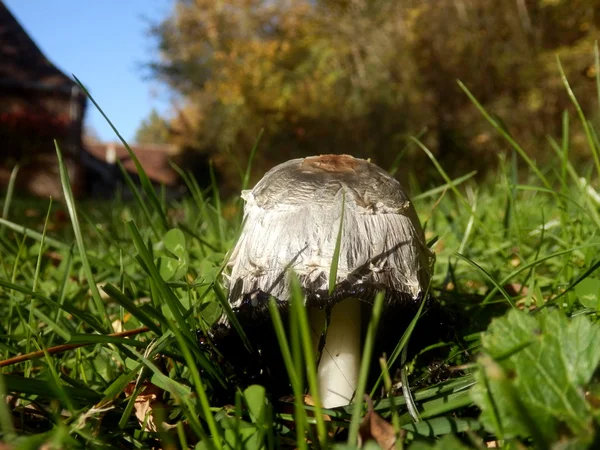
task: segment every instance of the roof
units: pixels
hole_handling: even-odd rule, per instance
[[[153,182],[169,186],[177,183],[179,177],[169,164],[172,155],[174,155],[175,147],[170,145],[159,145],[141,144],[129,146],[134,152],[148,176]],[[134,163],[126,149],[121,143],[87,143],[84,148],[94,157],[109,164],[114,164],[116,160],[120,160],[128,172],[133,174],[137,174],[137,170]]]
[[[75,82],[54,66],[45,56],[1,0],[0,1],[0,85],[5,85],[57,90],[67,92],[76,86]]]

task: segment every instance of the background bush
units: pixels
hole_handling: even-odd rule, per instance
[[[150,66],[153,75],[168,85],[176,95],[178,106],[168,118],[169,141],[211,157],[230,186],[237,189],[237,166],[244,165],[260,129],[265,128],[260,155],[254,167],[256,175],[288,158],[321,153],[346,153],[369,158],[388,168],[407,145],[407,137],[424,131],[423,139],[453,176],[474,168],[484,173],[497,164],[497,155],[508,148],[492,134],[455,81],[462,80],[489,111],[501,118],[506,128],[539,162],[546,162],[549,153],[545,135],[559,135],[563,111],[572,109],[555,61],[558,54],[583,109],[591,112],[589,118],[596,121],[596,88],[592,46],[598,37],[600,2],[596,0],[442,0],[426,2],[411,0],[290,0],[279,2],[260,0],[177,0],[169,16],[151,30],[159,42],[159,57]],[[422,153],[408,148],[399,173],[424,166]],[[573,129],[575,156],[583,154],[584,136],[580,129]],[[141,132],[149,135],[148,128],[165,126],[155,118],[144,123]]]

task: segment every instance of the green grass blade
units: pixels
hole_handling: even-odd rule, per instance
[[[414,399],[419,402],[424,402],[433,399],[442,399],[443,402],[451,395],[459,392],[466,391],[473,387],[476,383],[472,374],[468,374],[463,377],[458,379],[454,379],[442,382],[435,385],[424,388],[413,393]],[[391,403],[390,399],[379,399],[374,408],[377,411],[383,411],[387,410],[391,407]],[[406,399],[402,396],[396,396],[394,399],[394,403],[398,406],[406,406]]]
[[[476,218],[477,204],[477,197],[475,194],[471,203],[472,205],[471,207],[469,219],[458,250],[459,253],[462,253],[465,249],[472,232],[474,223]]]
[[[358,440],[358,433],[360,425],[361,414],[363,410],[363,398],[365,393],[372,353],[375,341],[376,333],[383,305],[383,301],[385,297],[385,292],[379,292],[375,298],[365,340],[356,390],[354,398],[355,401],[349,430],[348,441],[348,445],[356,445]]]
[[[600,176],[600,163],[599,150],[595,143],[590,126],[580,105],[574,93],[566,76],[558,55],[556,55],[556,59],[560,75],[568,95],[576,110],[582,124],[590,150],[592,154],[598,176]]]
[[[49,316],[44,313],[42,308],[37,307],[37,305],[30,306],[30,314],[38,319],[38,324],[31,322],[35,327],[39,328],[40,323],[47,325],[48,329],[50,330],[58,336],[65,340],[71,339],[71,333],[67,330],[56,321],[52,320]]]
[[[13,392],[39,396],[43,398],[53,397],[48,395],[54,391],[53,390],[50,382],[46,380],[38,378],[27,378],[15,375],[3,374],[3,379],[5,386],[6,392]],[[68,386],[62,386],[63,392],[72,400],[87,402],[95,402],[101,399],[101,394],[91,389],[83,388],[76,388]]]
[[[343,228],[345,208],[345,190],[342,194],[342,201],[340,217],[340,225],[338,231],[337,237],[331,264],[329,276],[329,293],[330,295],[334,292],[337,281],[337,275],[343,232]]]
[[[140,234],[134,223],[131,220],[127,225],[136,247],[141,264],[147,272],[150,277],[150,284],[155,286],[157,291],[166,304],[174,318],[176,324],[181,333],[198,358],[198,361],[206,371],[212,375],[219,382],[224,385],[224,382],[198,346],[198,341],[193,333],[191,324],[187,323],[183,313],[184,309],[183,306],[170,287],[161,277],[152,256],[144,243]],[[186,311],[186,317],[193,311]]]
[[[16,179],[19,170],[19,166],[17,163],[12,170],[7,187],[5,197],[2,214],[2,219],[7,219],[9,212],[11,203],[13,198]]]
[[[400,355],[405,346],[407,345],[411,335],[422,313],[424,306],[426,302],[422,300],[416,314],[405,331],[402,337],[394,349],[388,360],[388,363],[390,367],[394,364],[396,360]],[[383,375],[381,372],[369,395],[373,397],[376,393],[382,381]],[[428,298],[429,286],[426,292],[424,298]]]
[[[223,449],[221,442],[222,439],[220,430],[211,411],[209,402],[200,373],[197,367],[190,351],[188,345],[181,332],[176,327],[172,327],[171,329],[175,336],[179,345],[179,348],[183,355],[186,362],[187,369],[191,372],[192,379],[195,390],[199,400],[204,419],[207,423],[211,436],[216,447],[219,450]]]
[[[72,268],[73,258],[73,253],[72,248],[67,254],[66,265],[65,263],[64,272],[61,281],[58,298],[58,304],[63,305],[65,300],[70,273]],[[58,322],[61,317],[62,309],[57,309],[55,314],[54,321]]]
[[[272,296],[269,302],[269,311],[271,315],[273,325],[278,341],[283,359],[293,390],[295,407],[294,411],[294,415],[296,430],[296,444],[298,449],[307,449],[307,444],[305,435],[306,415],[303,402],[303,393],[300,378],[303,377],[303,373],[297,373],[296,370],[279,311],[275,300]]]
[[[43,238],[41,233],[10,221],[0,218],[0,225],[12,230],[25,236],[40,242],[44,239],[45,243],[55,248],[60,249],[69,250],[71,246],[67,244],[55,239],[48,237]]]
[[[413,141],[409,140],[406,144],[400,151],[394,160],[388,171],[391,176],[395,176],[400,166],[400,164],[405,153],[413,144]],[[415,135],[416,139],[420,139],[424,136],[427,131],[427,128],[423,128]]]
[[[231,325],[236,331],[242,340],[246,348],[250,353],[254,353],[253,347],[241,325],[237,317],[234,313],[225,295],[222,291],[220,286],[214,283],[213,289],[218,300],[228,320]]]
[[[127,225],[140,259],[151,280],[155,283],[158,290],[162,298],[167,304],[180,329],[185,330],[189,328],[184,319],[182,312],[183,307],[169,286],[164,281],[160,275],[153,258],[149,251],[140,234],[138,229],[133,221],[129,221]],[[191,337],[188,330],[189,337]]]
[[[44,223],[42,234],[42,239],[40,243],[35,269],[32,282],[32,291],[36,292],[38,283],[41,264],[44,251],[44,242],[46,235],[48,221],[52,206],[52,198],[50,201]],[[29,324],[27,340],[31,339],[30,331],[38,328],[34,322],[34,316],[39,316],[36,304],[35,299],[33,296],[30,301],[29,312]],[[58,330],[58,327],[53,327]],[[45,317],[43,318],[50,319]]]
[[[466,256],[456,252],[456,256],[468,263],[479,271],[491,282],[495,289],[501,293],[511,307],[516,308],[515,304],[504,288],[491,276],[491,274],[478,264]]]
[[[48,382],[52,389],[56,394],[59,400],[69,412],[73,415],[76,409],[70,397],[64,387],[57,372],[54,361],[49,353],[48,354],[44,348],[44,356],[50,376],[48,378]]]
[[[83,334],[72,334],[68,342],[70,344],[116,344],[136,347],[137,348],[146,348],[148,344],[143,342],[137,341],[135,339],[112,336],[103,335]]]
[[[249,184],[252,165],[260,142],[264,133],[264,128],[260,130],[260,131],[251,150],[244,175],[242,182],[242,190],[246,190]]]
[[[131,300],[117,288],[113,284],[107,283],[102,288],[107,294],[121,305],[124,309],[130,313],[151,330],[158,335],[162,334],[160,327],[156,325],[154,321],[141,309]]]
[[[126,183],[128,187],[132,193],[137,204],[146,219],[146,222],[150,228],[153,232],[154,236],[158,239],[160,239],[160,234],[155,225],[155,220],[153,220],[152,216],[146,202],[143,199],[141,194],[138,189],[133,180],[121,162],[117,160],[117,164]]]
[[[216,213],[214,216],[215,220],[216,230],[218,238],[218,242],[220,243],[220,248],[224,248],[224,236],[223,221],[221,205],[220,193],[213,164],[210,162],[209,166],[209,170],[211,182],[211,186],[213,195],[213,200]]]
[[[409,385],[408,376],[407,364],[408,346],[408,342],[404,346],[402,350],[401,357],[401,374],[402,392],[404,397],[406,401],[406,405],[410,416],[413,422],[417,423],[421,421],[421,418]]]
[[[544,306],[544,307],[551,304],[555,304],[557,300],[565,295],[573,289],[580,283],[587,278],[598,269],[600,268],[600,261],[598,261],[590,267],[585,270],[580,276],[561,292],[547,301]]]
[[[403,425],[402,428],[409,431],[407,438],[414,438],[415,436],[421,436],[431,438],[448,434],[457,433],[462,433],[470,431],[477,431],[482,428],[481,424],[475,419],[458,419],[451,417],[442,417],[420,422]]]
[[[43,227],[41,239],[36,263],[32,289],[33,291],[37,291],[37,285],[39,280],[41,264],[44,251],[45,242],[48,222],[52,207],[52,199],[50,199]]]
[[[483,116],[496,130],[517,152],[526,163],[532,171],[544,185],[544,186],[551,190],[551,186],[549,182],[539,169],[533,160],[529,157],[525,151],[512,137],[486,110],[465,85],[461,81],[457,81],[460,87]]]
[[[473,402],[470,391],[464,391],[456,393],[422,404],[423,411],[420,415],[422,419],[431,418],[440,415],[465,407],[471,406]]]
[[[444,180],[446,184],[452,191],[455,195],[458,201],[460,201],[469,211],[475,222],[479,227],[480,231],[484,232],[487,236],[491,237],[490,232],[485,224],[477,216],[473,216],[473,207],[466,197],[461,193],[446,172],[441,166],[437,159],[429,149],[424,144],[412,137],[411,138],[417,145],[428,157],[432,162],[437,170]]]
[[[78,251],[95,307],[97,313],[106,327],[110,329],[111,325],[104,304],[94,280],[95,278],[88,259],[84,240],[76,210],[75,202],[67,170],[58,144],[55,140],[55,146],[58,159],[61,184],[62,184],[64,198],[71,220],[72,225],[76,240]]]
[[[9,442],[16,437],[15,430],[13,424],[12,414],[8,406],[8,402],[3,399],[7,399],[7,392],[3,376],[0,372],[0,398],[3,401],[0,401],[0,437],[1,435],[4,442]]]
[[[57,308],[63,310],[99,332],[104,334],[106,333],[106,329],[96,316],[89,313],[80,311],[68,304],[60,304],[45,296],[35,292],[28,288],[8,281],[0,278],[0,286],[4,287],[11,290],[25,294],[29,296],[33,296],[48,304],[52,308]]]
[[[481,302],[482,305],[488,303],[499,290],[499,287],[504,286],[521,273],[544,262],[557,257],[563,256],[577,250],[583,250],[581,249],[600,247],[600,243],[593,243],[571,248],[550,254],[523,265],[500,280],[488,293]]]
[[[440,186],[431,189],[420,194],[412,196],[412,200],[415,201],[424,199],[435,196],[449,189],[453,189],[457,186],[474,177],[477,173],[477,171],[472,171],[467,174],[460,177],[456,178],[449,183],[447,182]]]
[[[468,201],[464,196],[458,189],[446,172],[442,167],[435,156],[433,154],[422,142],[413,137],[409,138],[425,153],[432,162],[438,172],[442,177],[447,185],[452,191],[455,195],[458,200],[459,200],[470,209],[471,207]]]
[[[394,398],[392,394],[393,390],[393,385],[388,366],[385,357],[380,357],[379,359],[381,372],[383,377],[384,386],[390,402],[392,418],[391,422],[394,428],[394,432],[397,440],[397,444],[401,443],[400,438],[401,426],[399,418],[397,406]]]
[[[596,89],[597,99],[599,111],[600,111],[600,54],[599,49],[598,42],[597,39],[594,43],[594,61],[595,75]]]
[[[327,443],[327,430],[323,416],[319,391],[317,376],[317,370],[315,356],[313,352],[311,334],[306,308],[304,304],[304,298],[300,284],[295,274],[291,274],[291,288],[292,296],[291,301],[292,317],[297,323],[299,333],[302,345],[304,357],[306,365],[307,376],[311,393],[315,406],[315,416],[317,423],[317,430],[319,442],[322,447],[326,447]]]
[[[168,222],[166,214],[162,208],[154,187],[140,162],[135,154],[113,124],[89,92],[77,77],[73,75],[76,82],[109,125],[126,149],[134,163],[143,189],[154,209],[158,213],[159,219],[159,223],[164,233],[168,228]]]
[[[166,375],[148,358],[132,349],[138,360],[151,370],[153,374],[152,381],[158,387],[168,392],[176,398],[178,402],[182,405],[191,427],[207,444],[211,449],[216,447],[205,430],[197,415],[196,410],[191,398],[191,390],[189,387],[177,382]]]

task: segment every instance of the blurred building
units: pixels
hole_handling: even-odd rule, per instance
[[[116,163],[120,161],[135,181],[139,181],[135,165],[123,145],[114,143],[82,142],[83,122],[86,105],[86,96],[75,82],[52,64],[41,51],[1,0],[0,1],[0,189],[8,184],[13,169],[17,163],[20,167],[16,181],[17,190],[42,197],[62,198],[62,193],[54,141],[57,140],[63,153],[75,194],[109,198],[121,187],[127,191],[122,175]],[[150,179],[156,185],[163,184],[175,192],[180,179],[169,163],[175,151],[174,147],[166,145],[136,145],[133,149]]]
[[[127,193],[128,189],[117,163],[120,162],[133,180],[139,184],[139,178],[137,174],[137,169],[125,146],[120,143],[113,143],[91,142],[85,144],[85,151],[82,155],[81,161],[87,172],[86,187],[88,194],[94,197],[112,197],[118,188]],[[167,188],[167,192],[175,194],[179,192],[178,188],[180,180],[179,176],[171,166],[170,161],[177,158],[177,147],[166,144],[139,144],[130,146],[142,167],[152,182],[156,185],[163,185]]]
[[[32,40],[1,0],[0,1],[0,184],[6,185],[13,167],[18,163],[21,167],[17,179],[17,187],[39,196],[60,198],[62,193],[58,176],[57,159],[53,140],[57,140],[64,154],[75,192],[80,191],[82,178],[79,161],[82,150],[81,138],[86,99],[84,94],[74,82],[51,63]]]

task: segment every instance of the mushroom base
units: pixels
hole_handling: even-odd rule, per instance
[[[313,345],[319,358],[317,370],[317,375],[319,383],[319,394],[323,408],[332,408],[350,404],[355,392],[360,366],[362,347],[361,312],[362,306],[359,299],[349,298],[333,307],[329,314],[329,322],[326,329],[326,337],[323,333],[327,319],[327,312],[313,308],[308,311],[313,341]]]
[[[243,387],[253,384],[260,384],[266,387],[274,399],[290,395],[291,391],[286,370],[282,359],[278,341],[272,326],[268,308],[268,293],[256,292],[245,296],[245,300],[239,308],[233,310],[255,349],[254,353],[248,352],[234,329],[227,325],[220,323],[214,327],[206,338],[211,340],[222,356],[217,362],[223,369],[227,378],[233,383]],[[390,355],[419,308],[422,298],[415,299],[402,292],[387,292],[382,316],[386,320],[381,320],[378,328],[370,374],[375,378],[380,372],[378,359],[383,353]],[[428,299],[422,316],[413,333],[409,350],[412,353],[435,342],[448,339],[451,335],[452,325],[456,320],[439,302]],[[330,297],[326,293],[306,292],[306,307],[324,310],[327,306],[336,304],[348,297],[359,297],[361,312],[361,335],[363,339],[369,322],[374,298],[378,290],[376,286],[361,285],[334,292]],[[289,302],[276,300],[284,325],[289,323]],[[230,401],[231,392],[223,392],[225,399]]]

